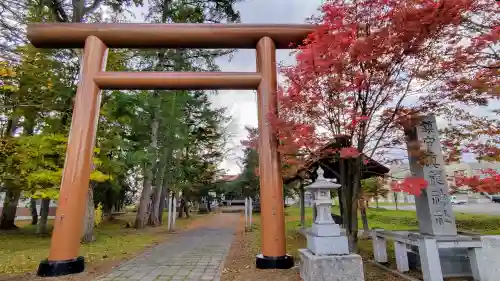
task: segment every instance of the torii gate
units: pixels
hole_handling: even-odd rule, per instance
[[[267,119],[269,114],[276,114],[277,102],[277,73],[275,55],[276,49],[288,49],[293,44],[300,44],[316,28],[312,25],[259,25],[237,24],[89,24],[57,23],[52,24],[28,24],[27,37],[36,48],[84,48],[81,75],[77,90],[69,139],[50,251],[48,259],[41,262],[38,271],[38,276],[57,276],[82,272],[84,268],[84,258],[79,255],[80,237],[82,232],[93,150],[95,143],[101,96],[99,90],[108,89],[158,89],[173,90],[226,89],[257,90],[258,100],[259,150],[262,253],[256,257],[256,266],[261,269],[274,268],[287,269],[292,267],[294,263],[293,258],[286,254],[286,243],[281,168],[276,139]],[[252,73],[206,72],[105,72],[107,48],[200,48],[257,49],[257,71]]]

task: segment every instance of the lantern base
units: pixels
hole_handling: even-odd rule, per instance
[[[318,255],[345,255],[349,254],[348,241],[347,236],[321,237],[317,236],[307,233],[306,235],[307,243],[307,247],[313,254]]]
[[[289,255],[282,256],[278,257],[273,257],[263,256],[262,254],[258,254],[256,258],[256,268],[261,269],[289,269],[293,267],[294,265],[294,261],[293,256]]]
[[[356,254],[340,255],[327,255],[323,256],[314,254],[307,249],[299,249],[300,259],[301,259],[300,268],[300,277],[305,281],[327,280],[344,281],[353,281],[351,280],[361,281],[365,281],[362,257]]]

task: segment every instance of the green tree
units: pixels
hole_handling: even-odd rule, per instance
[[[173,91],[155,91],[144,100],[149,105],[145,110],[146,114],[144,118],[150,129],[149,136],[142,141],[148,146],[143,166],[143,185],[136,219],[135,226],[142,229],[148,220],[151,225],[157,225],[161,216],[159,213],[169,185],[172,190],[182,190],[186,198],[193,190],[193,185],[187,182],[200,181],[192,176],[197,175],[202,175],[206,176],[211,173],[195,173],[192,171],[212,167],[197,157],[201,154],[193,153],[197,147],[193,145],[193,135],[189,127],[189,122],[180,122],[190,118],[203,118],[203,115],[195,116],[189,112],[185,115],[180,113],[174,116],[166,112],[159,104],[164,104],[166,98],[177,108],[189,107],[188,103],[180,102],[179,97],[191,97],[191,103],[196,103],[205,93],[175,92],[175,103],[171,98]],[[190,23],[219,22],[223,21],[234,22],[240,18],[233,8],[234,0],[213,0],[205,1],[197,0],[189,2],[177,0],[150,1],[149,12],[146,18],[147,22],[162,23]],[[216,57],[230,53],[231,50],[163,50],[156,50],[142,51],[138,54],[143,58],[137,66],[143,70],[166,71],[189,71],[218,70],[214,61]],[[207,148],[202,148],[207,152],[205,156],[211,156]],[[175,134],[168,134],[168,130],[175,130]],[[174,175],[171,170],[181,171]],[[167,177],[175,175],[176,179]],[[167,132],[163,135],[159,132]],[[179,165],[183,168],[174,167]],[[178,178],[182,175],[183,179]]]
[[[374,198],[376,202],[376,207],[379,208],[379,203],[378,201],[380,197],[387,197],[389,190],[385,187],[384,183],[384,179],[381,177],[374,177],[370,178],[361,180],[361,189],[360,199],[358,200],[361,217],[363,225],[363,235],[365,236],[369,235],[370,231],[369,226],[367,215],[367,209],[369,205],[368,201]]]
[[[376,208],[379,208],[379,198],[387,198],[388,192],[389,194],[389,189],[386,187],[384,179],[381,177],[375,177],[371,178],[365,179],[361,181],[362,193],[362,197],[366,200],[374,199],[376,203]]]

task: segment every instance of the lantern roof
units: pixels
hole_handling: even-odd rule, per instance
[[[324,178],[324,171],[320,166],[317,170],[317,177],[315,181],[310,185],[305,188],[308,189],[337,189],[341,187],[341,185],[334,182],[328,181],[328,180]]]

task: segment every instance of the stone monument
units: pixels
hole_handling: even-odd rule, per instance
[[[339,184],[333,183],[326,180],[323,176],[323,171],[320,166],[317,172],[318,176],[315,182],[306,188],[314,194],[314,205],[316,209],[316,217],[311,229],[306,230],[307,245],[307,249],[299,249],[301,259],[300,272],[301,278],[305,281],[344,281],[349,280],[364,281],[364,276],[362,259],[358,254],[349,254],[348,242],[347,238],[343,233],[339,225],[334,222],[330,210],[333,202],[330,195],[330,190],[340,188]]]
[[[418,119],[417,124],[404,132],[408,138],[408,144],[410,168],[412,176],[423,178],[429,183],[427,189],[423,190],[421,196],[416,196],[415,201],[420,233],[429,235],[448,236],[457,236],[457,231],[456,224],[449,195],[449,190],[446,177],[445,166],[441,149],[440,139],[435,117],[433,116],[423,116]],[[418,145],[423,152],[423,157],[411,155],[411,151],[416,149]]]
[[[423,116],[417,118],[410,128],[405,128],[405,133],[408,139],[408,145],[410,168],[412,176],[423,178],[427,181],[428,185],[419,196],[415,196],[416,209],[419,225],[419,231],[400,230],[394,231],[372,230],[374,260],[383,265],[388,262],[386,245],[388,240],[394,240],[395,245],[394,249],[397,269],[401,272],[407,272],[417,266],[421,269],[424,281],[443,281],[445,277],[470,277],[478,281],[497,281],[500,273],[500,236],[482,236],[470,233],[458,232],[450,199],[448,185],[446,178],[445,167],[436,120],[435,116]]]

